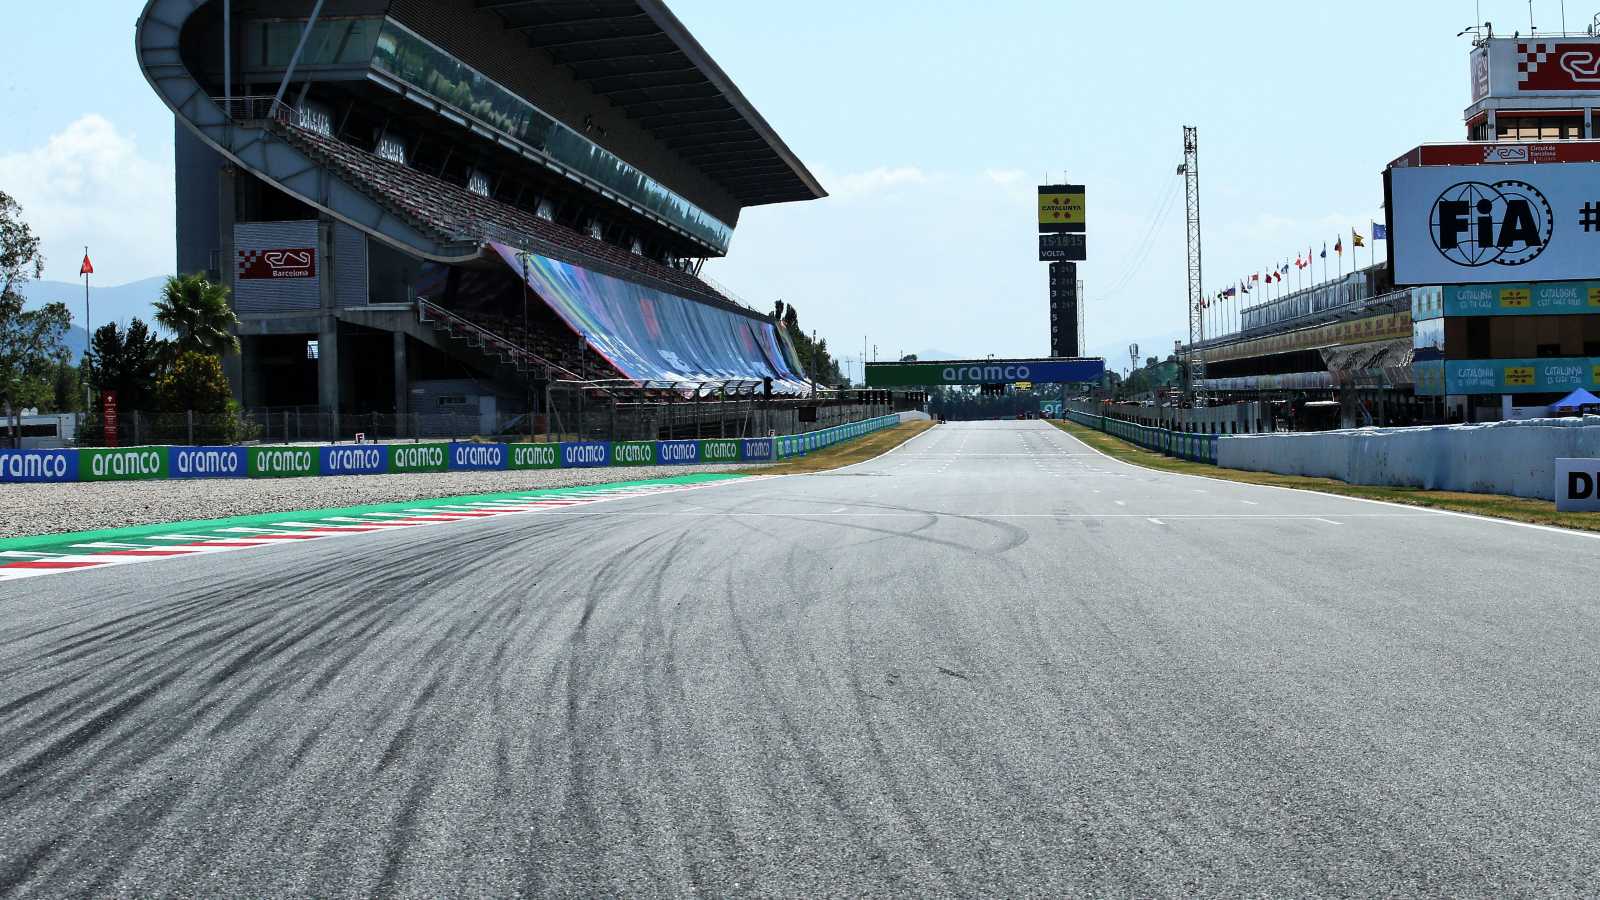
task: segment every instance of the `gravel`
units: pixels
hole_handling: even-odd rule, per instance
[[[0,537],[19,537],[202,519],[408,501],[463,495],[578,486],[752,469],[751,464],[684,467],[657,467],[471,472],[265,479],[178,480],[49,484],[13,484],[0,486]]]

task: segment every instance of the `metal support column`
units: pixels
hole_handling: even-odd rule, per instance
[[[1185,126],[1183,130],[1184,140],[1184,162],[1179,171],[1185,178],[1187,222],[1187,258],[1189,335],[1186,394],[1192,406],[1198,408],[1206,405],[1203,383],[1205,376],[1205,363],[1204,352],[1200,347],[1205,338],[1203,301],[1201,231],[1197,131],[1195,127]]]
[[[296,49],[289,62],[282,80],[275,96],[269,115],[275,117],[277,109],[282,103],[286,91],[314,27],[319,17],[324,4],[324,0],[316,0],[315,4],[297,45]]]

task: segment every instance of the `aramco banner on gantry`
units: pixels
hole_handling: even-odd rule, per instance
[[[866,386],[876,388],[919,387],[945,385],[976,385],[1024,382],[1043,383],[1077,383],[1098,381],[1104,376],[1105,364],[1102,358],[1082,359],[1049,359],[938,361],[899,363],[869,363],[866,367]]]
[[[530,288],[599,354],[631,380],[694,383],[772,378],[776,394],[806,394],[811,390],[804,375],[791,364],[774,323],[755,314],[741,314],[535,254],[522,254],[511,247],[494,243],[493,248],[516,273],[525,271]]]

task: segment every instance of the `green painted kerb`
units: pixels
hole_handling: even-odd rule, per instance
[[[703,473],[660,479],[603,483],[578,487],[468,495],[412,501],[338,508],[289,511],[219,519],[162,523],[101,530],[0,539],[0,551],[49,551],[68,552],[65,548],[71,545],[92,542],[118,542],[145,536],[179,533],[200,536],[224,528],[265,526],[280,522],[327,518],[339,516],[357,517],[367,513],[399,512],[476,502],[529,498],[569,496],[628,487],[702,483],[742,478],[747,476],[729,473]]]

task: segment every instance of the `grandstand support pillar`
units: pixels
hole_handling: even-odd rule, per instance
[[[221,359],[224,374],[229,384],[234,401],[241,406],[248,407],[243,363],[245,343],[251,339],[247,337],[240,337],[240,352],[224,354]]]
[[[322,323],[318,335],[318,386],[319,406],[328,425],[327,431],[329,439],[336,439],[339,432],[338,420],[341,404],[341,379],[339,328],[337,319],[332,314],[322,317]]]
[[[394,411],[397,421],[409,415],[409,389],[407,336],[405,332],[392,332],[393,351]]]

